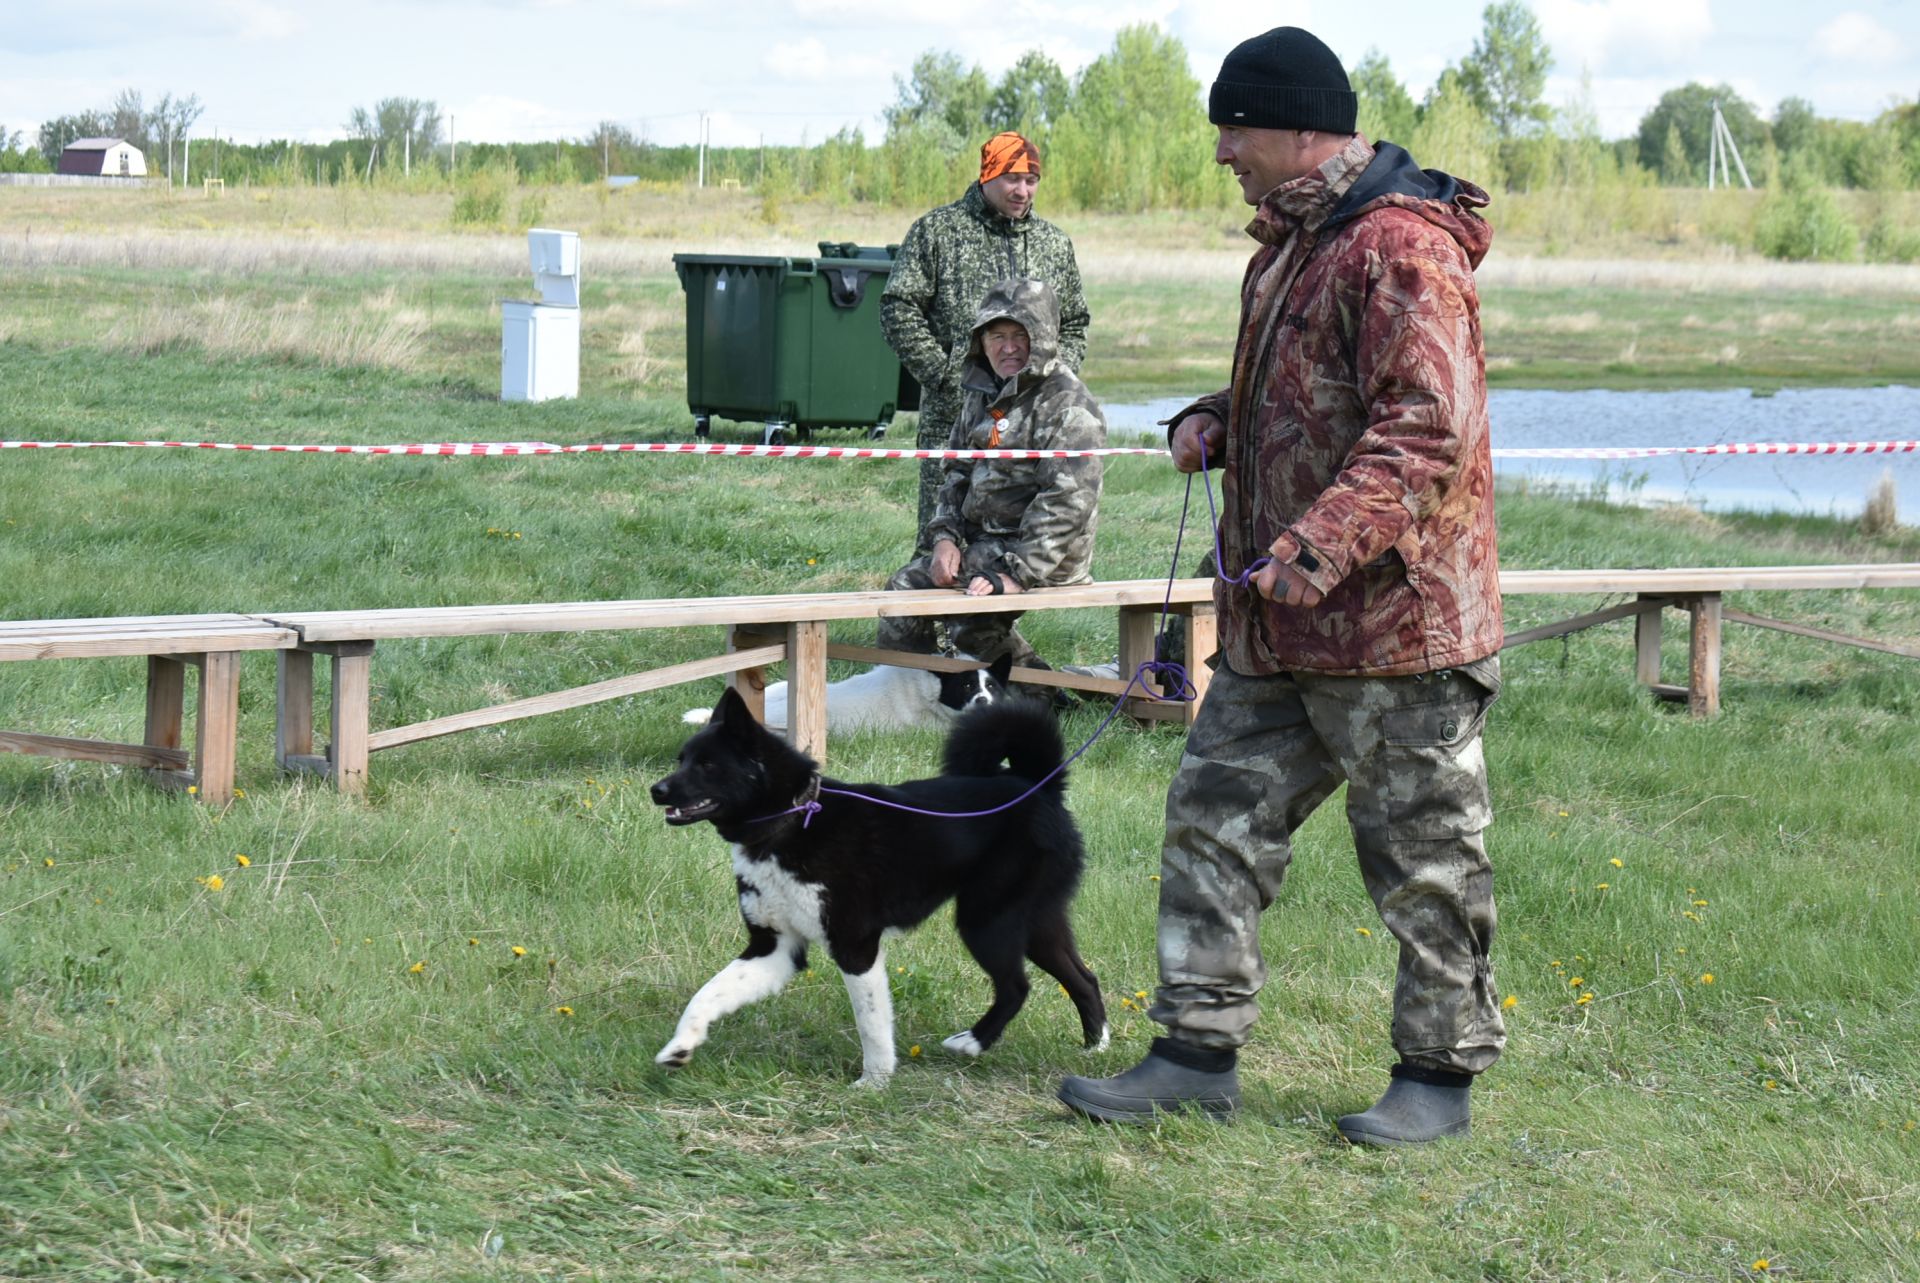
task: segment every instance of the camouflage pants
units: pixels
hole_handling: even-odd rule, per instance
[[[1274,900],[1291,857],[1290,836],[1345,780],[1348,814],[1364,883],[1386,928],[1400,942],[1391,1034],[1395,1050],[1410,1065],[1477,1074],[1494,1063],[1506,1041],[1489,958],[1496,923],[1491,870],[1482,839],[1491,815],[1480,732],[1500,682],[1497,656],[1452,670],[1398,678],[1338,678],[1296,673],[1250,678],[1219,667],[1168,793],[1157,938],[1162,979],[1149,1015],[1182,1040],[1205,1048],[1234,1049],[1247,1041],[1266,972],[1258,937],[1260,913]]]
[[[932,549],[926,532],[934,517],[939,493],[944,483],[946,460],[924,459],[920,460],[915,552],[916,558],[928,556]],[[945,449],[950,446],[953,423],[958,416],[958,405],[944,406],[937,402],[924,405],[920,413],[916,439],[916,449]]]
[[[956,653],[991,662],[1010,652],[1016,666],[1036,666],[1037,655],[1015,627],[1021,612],[959,615],[947,618],[917,617],[884,617],[878,623],[877,644],[880,648],[927,654]],[[976,573],[985,573],[999,562],[1007,544],[991,536],[971,540],[962,551],[961,571],[956,582],[963,586]],[[887,590],[935,589],[931,571],[931,554],[920,556],[889,578]]]

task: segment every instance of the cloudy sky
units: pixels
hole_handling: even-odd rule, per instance
[[[656,143],[692,142],[704,113],[714,144],[814,141],[848,124],[880,137],[880,117],[918,53],[951,49],[996,77],[1026,49],[1041,47],[1070,74],[1107,50],[1120,26],[1155,22],[1184,41],[1203,87],[1233,43],[1275,24],[1307,26],[1350,64],[1377,47],[1418,99],[1445,66],[1469,52],[1480,29],[1480,0],[1036,0],[968,6],[945,0],[231,0],[6,0],[0,12],[0,127],[33,133],[42,119],[108,104],[120,89],[197,95],[206,108],[195,134],[247,141],[283,137],[317,141],[339,136],[352,108],[397,95],[435,100],[461,141],[583,137],[601,120],[617,120]],[[1910,0],[1839,0],[1833,7],[1796,0],[1533,0],[1557,63],[1546,96],[1557,106],[1578,96],[1584,72],[1604,132],[1628,134],[1663,91],[1691,80],[1728,83],[1768,114],[1782,97],[1807,97],[1822,115],[1868,120],[1892,101],[1920,96],[1920,4]]]

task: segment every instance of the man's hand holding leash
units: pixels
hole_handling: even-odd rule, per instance
[[[1177,425],[1171,436],[1170,449],[1174,466],[1181,474],[1198,472],[1225,456],[1226,426],[1216,415],[1202,411],[1187,416]],[[1312,608],[1321,602],[1324,594],[1306,579],[1292,564],[1281,563],[1276,557],[1251,576],[1250,584],[1263,598],[1296,608]]]

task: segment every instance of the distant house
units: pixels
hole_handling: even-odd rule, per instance
[[[61,174],[119,177],[144,177],[148,171],[141,150],[120,139],[106,138],[82,138],[67,144],[61,155],[57,171]]]

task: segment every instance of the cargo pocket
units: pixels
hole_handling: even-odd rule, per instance
[[[1492,821],[1480,735],[1487,713],[1497,697],[1500,683],[1497,657],[1425,676],[1430,698],[1385,711],[1382,716],[1388,837],[1394,840],[1436,840],[1478,833]]]

